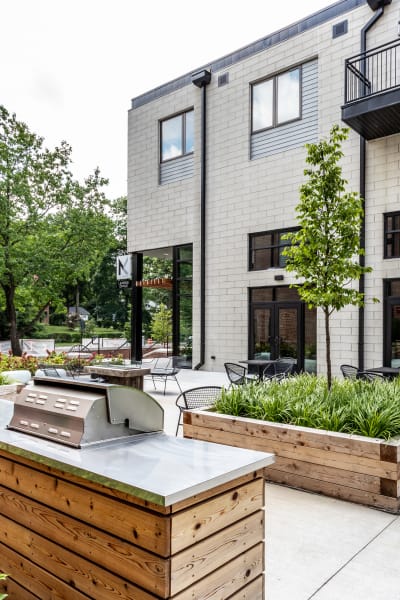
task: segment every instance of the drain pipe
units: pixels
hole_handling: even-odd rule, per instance
[[[200,88],[202,92],[201,101],[201,175],[200,198],[200,293],[200,358],[199,363],[193,368],[196,370],[200,369],[204,364],[205,360],[205,282],[206,270],[205,266],[206,258],[206,86],[211,82],[211,72],[207,70],[202,70],[193,74],[191,80],[194,85]]]
[[[360,136],[360,181],[359,185],[363,211],[363,216],[360,231],[360,247],[365,253],[366,244],[365,198],[366,188],[366,141],[364,137]],[[376,11],[372,18],[366,24],[361,31],[361,53],[365,53],[367,44],[367,33],[383,14],[385,5],[390,4],[392,0],[367,0],[371,9]],[[362,305],[359,309],[358,357],[358,366],[360,370],[364,370],[365,323],[365,310]],[[359,281],[359,291],[364,297],[365,289],[365,275],[361,274]],[[359,256],[360,266],[365,267],[365,254]],[[361,70],[362,74],[365,75],[365,61],[362,61]]]

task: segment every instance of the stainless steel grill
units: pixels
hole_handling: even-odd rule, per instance
[[[80,447],[141,434],[147,434],[163,430],[163,409],[154,398],[135,388],[111,384],[43,377],[34,379],[33,383],[27,386],[18,394],[14,404],[14,412],[8,428],[75,447]]]

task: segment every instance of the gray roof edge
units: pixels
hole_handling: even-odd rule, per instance
[[[191,74],[206,68],[214,72],[225,68],[279,43],[287,40],[308,30],[318,26],[330,20],[348,12],[366,3],[366,0],[339,0],[339,1],[312,14],[299,21],[268,35],[202,67],[197,68],[188,73],[160,86],[142,94],[132,99],[131,104],[132,109],[138,108],[159,98],[175,91],[191,83]]]

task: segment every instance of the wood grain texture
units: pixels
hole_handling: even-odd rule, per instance
[[[185,590],[170,598],[174,600],[227,600],[233,595],[258,576],[262,574],[264,565],[262,544],[258,544],[244,553],[237,557],[198,582],[192,585],[190,590]]]
[[[188,587],[200,579],[233,559],[264,539],[264,511],[259,511],[230,526],[171,558],[171,596],[179,591]]]
[[[264,577],[265,576],[261,575],[232,596],[227,600],[264,600],[265,582]]]
[[[237,521],[262,508],[264,499],[264,485],[263,480],[259,479],[199,504],[194,510],[188,509],[172,516],[171,533],[171,555],[207,537]]]
[[[21,493],[39,502],[45,503],[66,514],[86,522],[162,556],[167,556],[169,551],[169,521],[162,517],[158,517],[138,507],[131,506],[129,511],[124,503],[117,502],[112,498],[88,490],[63,480],[0,457],[0,480],[2,484]]]
[[[0,518],[7,517],[26,528],[52,541],[59,546],[66,548],[73,553],[94,562],[104,568],[112,570],[112,572],[145,589],[163,596],[167,593],[169,573],[169,562],[164,559],[88,525],[54,510],[47,506],[40,504],[6,489],[0,486]]]
[[[198,410],[184,412],[184,435],[191,438],[268,452],[273,452],[276,458],[275,463],[264,470],[265,478],[271,481],[379,508],[396,513],[400,512],[400,442],[396,440],[391,442],[364,437],[267,422]]]
[[[81,600],[87,600],[87,596],[82,594],[76,590],[72,590],[70,586],[53,575],[40,566],[36,565],[30,561],[6,546],[0,543],[0,571],[12,574],[7,581],[17,585],[23,586],[29,590],[33,598],[38,598],[42,600]],[[10,600],[21,598],[18,594],[9,590]]]
[[[246,589],[258,591],[259,583],[253,585],[253,580],[262,580],[264,565],[264,489],[263,468],[178,503],[165,512],[155,511],[144,503],[137,504],[129,496],[97,484],[90,486],[76,475],[68,479],[68,474],[25,459],[20,460],[3,450],[0,454],[0,571],[13,573],[5,585],[18,600],[139,600],[183,598],[227,598],[239,592],[247,595]]]

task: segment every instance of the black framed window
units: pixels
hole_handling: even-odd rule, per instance
[[[286,229],[249,234],[249,271],[259,270],[263,270],[271,268],[284,268],[286,263],[286,258],[282,253],[283,249],[291,244],[290,240],[282,239],[283,235],[289,232],[295,232],[300,228],[292,228]]]
[[[400,211],[395,213],[389,213],[384,215],[384,258],[395,258],[400,257]]]
[[[194,150],[194,109],[166,119],[160,122],[160,156],[161,162],[163,162],[192,153]]]
[[[301,66],[290,70],[252,85],[252,132],[258,131],[269,128],[276,127],[284,123],[296,120],[301,118]]]

